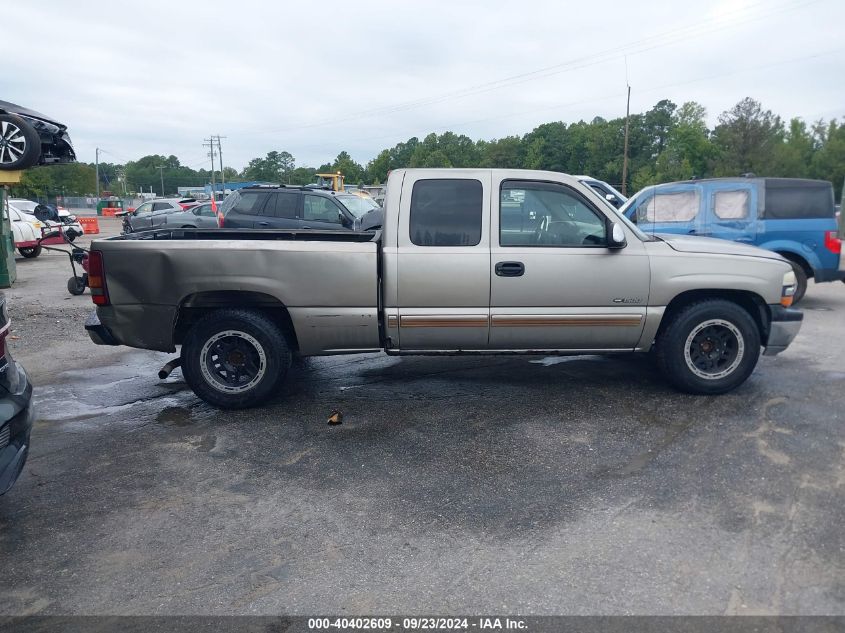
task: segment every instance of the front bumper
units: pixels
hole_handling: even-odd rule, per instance
[[[34,418],[34,409],[32,401],[32,386],[22,366],[13,361],[4,371],[14,371],[19,374],[11,381],[13,390],[0,397],[0,411],[3,415],[0,419],[0,496],[8,491],[18,478],[24,467],[29,450],[30,436]]]
[[[800,310],[785,308],[779,305],[770,306],[772,317],[768,339],[764,354],[767,356],[774,356],[785,350],[792,342],[800,330],[803,318],[803,314]]]

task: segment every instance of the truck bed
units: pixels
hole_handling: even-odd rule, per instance
[[[372,349],[380,346],[378,315],[379,247],[376,234],[345,231],[290,231],[239,229],[159,229],[93,241],[92,250],[102,251],[109,305],[98,308],[99,321],[108,326],[121,344],[163,351],[175,350],[174,330],[183,310],[224,305],[231,307],[274,306],[286,309],[296,330],[300,352],[310,354],[331,353],[343,349]]]

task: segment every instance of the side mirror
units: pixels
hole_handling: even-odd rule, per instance
[[[616,200],[616,196],[614,194],[610,193],[607,193],[605,197],[609,202],[613,202]]]
[[[615,249],[619,249],[624,248],[627,244],[625,233],[622,227],[619,223],[613,222],[609,233],[608,248]]]

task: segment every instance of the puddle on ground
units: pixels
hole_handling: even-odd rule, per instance
[[[192,424],[191,411],[187,407],[172,406],[162,409],[156,416],[156,423],[169,424],[180,427],[188,426]]]

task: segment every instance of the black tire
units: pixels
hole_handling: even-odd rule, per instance
[[[84,279],[79,277],[74,277],[68,278],[67,286],[68,292],[72,295],[81,295],[84,293],[86,286]]]
[[[37,258],[42,252],[42,245],[31,247],[22,247],[18,249],[19,253],[25,258]]]
[[[796,262],[790,261],[794,273],[796,278],[796,287],[793,299],[793,305],[799,303],[806,293],[808,282],[808,277],[803,267]]]
[[[206,315],[191,327],[182,345],[182,369],[185,380],[197,396],[213,406],[224,409],[240,409],[256,406],[267,400],[282,381],[291,363],[291,351],[283,333],[273,321],[261,313],[243,309],[220,309]]]
[[[742,384],[752,373],[759,359],[761,343],[759,329],[753,318],[744,308],[728,300],[710,299],[690,304],[669,317],[671,321],[656,340],[656,361],[665,379],[679,390],[693,394],[710,395],[728,392]]]
[[[8,171],[21,170],[37,165],[41,155],[41,145],[40,138],[36,130],[25,120],[17,115],[0,113],[0,170]]]

